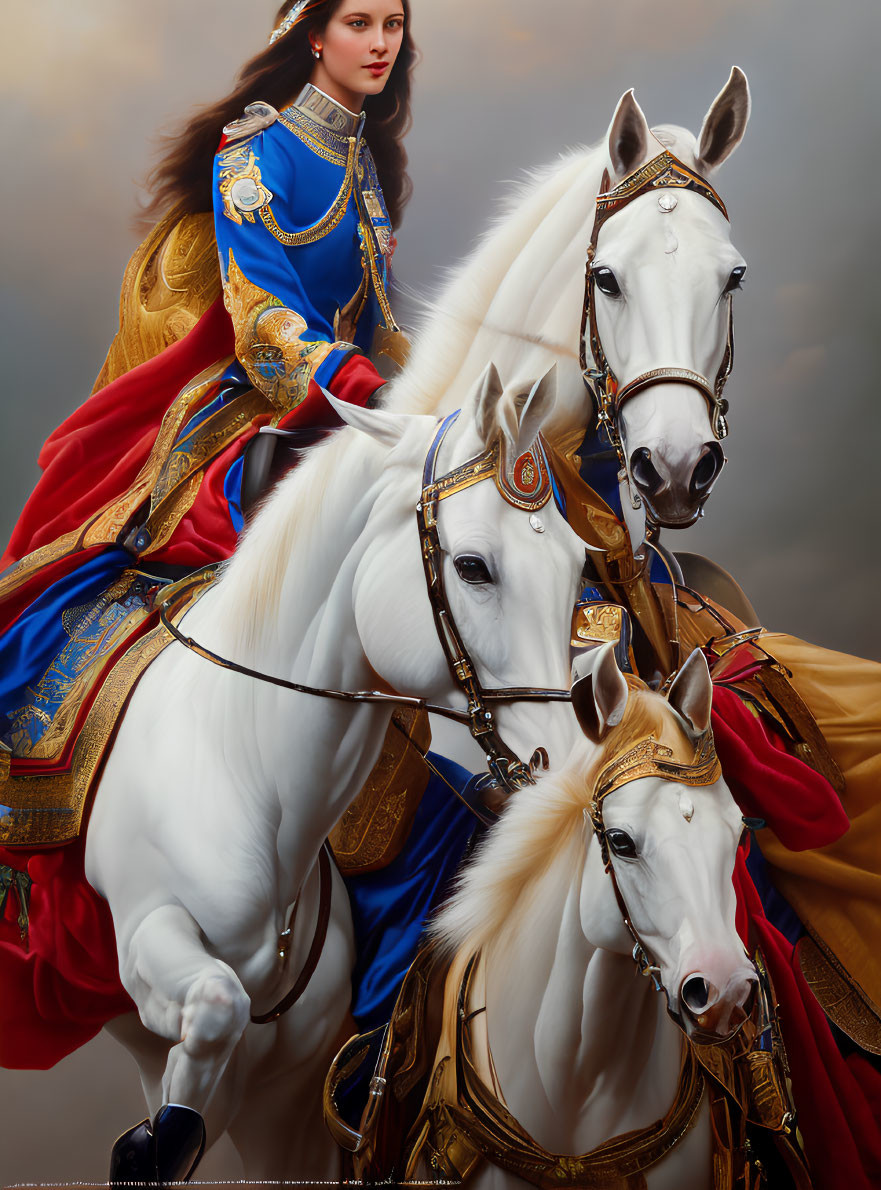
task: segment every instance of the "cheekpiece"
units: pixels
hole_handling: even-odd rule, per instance
[[[291,30],[307,12],[320,6],[325,0],[297,0],[272,33],[269,40],[269,46],[274,45],[277,41]]]
[[[697,740],[692,758],[683,762],[676,759],[673,749],[658,742],[653,735],[641,741],[624,754],[615,758],[599,775],[596,782],[595,804],[599,806],[607,796],[625,784],[643,777],[655,777],[690,786],[709,786],[721,777],[721,766],[715,750],[712,732],[708,730]]]

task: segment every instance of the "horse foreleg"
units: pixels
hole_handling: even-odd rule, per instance
[[[172,1042],[162,1081],[162,1101],[184,1105],[204,1114],[250,1017],[250,999],[232,968],[206,953],[197,923],[182,906],[164,905],[152,911],[137,927],[122,955],[122,981],[136,1002],[144,1026]]]

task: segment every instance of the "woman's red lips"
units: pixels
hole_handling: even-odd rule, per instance
[[[387,61],[382,63],[372,63],[365,67],[367,69],[372,73],[378,76],[383,73],[388,69],[389,64]]]

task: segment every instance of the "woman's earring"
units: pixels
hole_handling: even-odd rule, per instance
[[[313,55],[315,59],[321,59],[321,50],[318,48],[313,48]]]

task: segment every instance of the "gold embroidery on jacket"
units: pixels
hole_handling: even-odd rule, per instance
[[[231,251],[228,278],[224,291],[225,305],[232,319],[235,332],[237,355],[252,383],[265,394],[279,413],[284,414],[298,407],[306,397],[310,380],[318,367],[337,348],[351,345],[303,338],[308,329],[306,321],[299,313],[285,306],[282,301],[250,282],[241,271]]]

